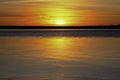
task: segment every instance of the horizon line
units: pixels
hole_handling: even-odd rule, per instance
[[[120,25],[95,25],[97,26],[0,26],[0,29],[120,29],[120,26],[119,28]]]

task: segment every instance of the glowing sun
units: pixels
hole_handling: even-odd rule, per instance
[[[65,23],[65,21],[63,20],[57,20],[56,23],[58,25],[64,25]]]

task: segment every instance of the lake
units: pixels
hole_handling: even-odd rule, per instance
[[[0,33],[0,80],[120,80],[120,30],[66,30],[58,29],[56,30],[1,30]]]

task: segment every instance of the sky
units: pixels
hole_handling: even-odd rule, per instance
[[[57,25],[64,26],[76,26],[101,25],[111,25],[120,24],[120,0],[0,0],[0,26],[38,26],[59,26]]]

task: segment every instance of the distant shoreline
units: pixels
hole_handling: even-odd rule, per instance
[[[110,26],[0,26],[0,29],[120,29],[120,25],[112,25]]]

